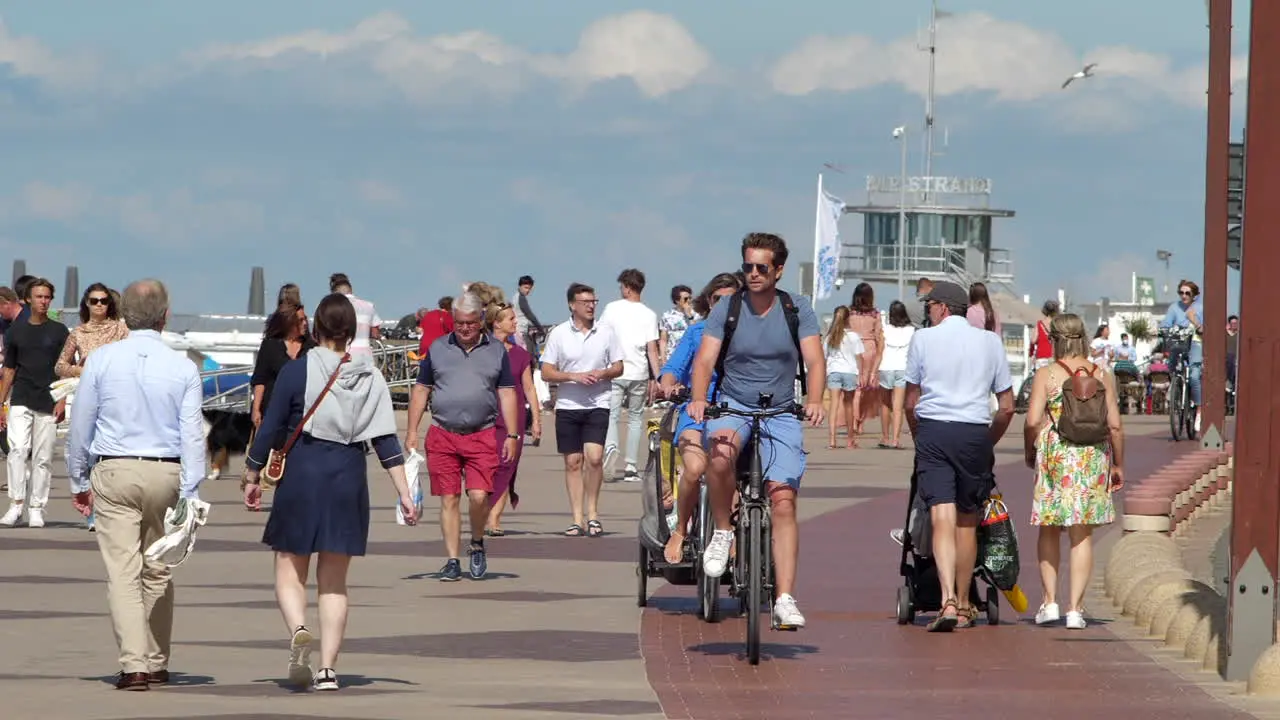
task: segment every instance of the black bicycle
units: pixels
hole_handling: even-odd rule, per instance
[[[1190,389],[1190,378],[1191,364],[1189,358],[1194,328],[1173,328],[1162,330],[1160,335],[1169,364],[1170,384],[1168,392],[1167,405],[1171,434],[1174,441],[1180,441],[1184,436],[1189,440],[1194,440],[1196,436],[1195,420],[1196,412]]]
[[[739,457],[738,476],[739,504],[733,516],[737,551],[729,593],[739,602],[739,612],[747,617],[747,659],[750,664],[758,665],[760,656],[760,618],[763,602],[770,612],[770,629],[792,631],[797,628],[778,625],[772,615],[774,600],[774,565],[772,553],[771,509],[765,486],[761,455],[762,423],[769,418],[791,415],[804,420],[804,407],[795,404],[772,408],[772,394],[762,393],[759,397],[758,410],[743,411],[734,409],[723,403],[708,406],[705,415],[709,420],[723,416],[739,417],[751,421],[750,440]],[[712,523],[707,523],[707,533]]]

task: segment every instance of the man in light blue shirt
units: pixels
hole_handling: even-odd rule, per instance
[[[183,498],[195,499],[205,474],[206,456],[202,410],[202,385],[196,365],[164,344],[160,336],[168,317],[168,295],[163,283],[151,279],[132,283],[122,295],[121,313],[131,333],[126,339],[100,347],[86,361],[72,408],[67,460],[75,506],[84,514],[94,511],[98,542],[107,568],[109,601],[122,669],[115,686],[123,690],[146,690],[150,685],[167,683],[174,594],[169,569],[144,559],[144,550],[164,535],[164,512]]]
[[[994,446],[1006,432],[1014,413],[1012,383],[1005,350],[999,336],[967,324],[968,293],[958,285],[945,281],[936,283],[924,300],[932,326],[915,332],[909,347],[906,374],[906,414],[915,442],[915,469],[918,492],[931,512],[933,548],[944,606],[928,630],[944,632],[972,625],[977,612],[968,602],[977,552],[976,529],[984,505],[994,487]],[[989,403],[990,393],[997,395],[998,407],[993,420]]]

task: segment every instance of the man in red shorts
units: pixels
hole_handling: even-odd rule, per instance
[[[453,302],[454,331],[434,341],[421,361],[410,402],[405,448],[417,447],[419,424],[429,403],[432,417],[425,441],[426,461],[432,495],[441,497],[440,524],[448,558],[439,575],[442,581],[461,580],[460,552],[461,532],[460,502],[464,480],[468,498],[471,536],[469,573],[474,580],[484,577],[488,566],[483,534],[489,510],[488,499],[499,464],[492,431],[500,410],[507,428],[518,428],[514,382],[505,348],[482,330],[482,301],[468,292]],[[501,451],[504,461],[514,457],[521,439],[518,434],[508,434]]]

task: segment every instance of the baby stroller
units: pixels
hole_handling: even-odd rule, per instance
[[[910,484],[907,520],[903,534],[900,572],[905,581],[897,592],[897,623],[904,626],[913,622],[917,613],[937,612],[942,609],[942,600],[935,561],[931,557],[931,523],[929,510],[918,493],[917,473],[913,467]],[[986,616],[989,624],[994,626],[999,624],[999,592],[992,577],[979,558],[969,592],[969,603]],[[985,592],[980,595],[978,585],[979,578],[986,586]]]
[[[1171,375],[1169,367],[1163,354],[1157,352],[1152,357],[1147,369],[1146,376],[1148,393],[1147,397],[1148,410],[1149,414],[1168,414],[1168,394],[1171,383]]]
[[[1143,380],[1139,373],[1137,366],[1131,361],[1118,361],[1114,366],[1113,370],[1118,392],[1121,412],[1125,414],[1140,414],[1145,404],[1146,388]]]
[[[673,585],[697,585],[696,558],[690,545],[686,543],[684,556],[679,564],[666,563],[664,549],[671,536],[671,524],[675,522],[674,515],[680,465],[674,434],[676,415],[680,405],[674,401],[661,420],[649,420],[647,424],[648,458],[641,482],[642,507],[643,511],[638,530],[639,549],[637,570],[638,582],[637,605],[642,608],[647,605],[647,581],[649,577],[661,577]],[[665,507],[669,496],[671,507]]]

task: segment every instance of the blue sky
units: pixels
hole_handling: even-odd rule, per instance
[[[849,173],[827,177],[830,191],[857,201],[863,175],[897,173],[898,151],[887,131],[921,122],[925,55],[910,48],[929,11],[925,0],[811,0],[786,7],[766,0],[483,2],[312,0],[173,2],[162,0],[18,0],[0,9],[0,123],[7,161],[0,164],[0,253],[59,281],[73,258],[85,283],[100,279],[117,285],[147,274],[168,280],[179,311],[243,311],[250,265],[266,266],[268,286],[297,281],[313,304],[330,272],[342,271],[391,318],[479,278],[509,286],[524,272],[540,280],[535,305],[544,316],[558,316],[562,287],[580,279],[612,297],[617,271],[634,265],[649,274],[651,305],[662,307],[672,283],[700,286],[712,273],[735,266],[737,240],[750,229],[781,232],[801,259],[812,253],[814,176],[824,162],[839,162]],[[994,202],[1019,214],[996,225],[995,244],[1014,250],[1019,289],[1038,298],[1061,286],[1082,302],[1127,295],[1131,271],[1162,278],[1156,247],[1175,252],[1171,276],[1200,278],[1203,198],[1205,10],[1200,0],[1172,3],[1029,3],[1022,0],[949,0],[939,35],[938,122],[951,136],[935,174],[993,177]],[[1099,76],[1064,93],[1057,85],[1085,61],[1100,61]],[[1245,53],[1247,3],[1237,3],[1236,55]],[[846,240],[857,241],[862,226],[852,217],[840,226]],[[1245,95],[1240,67],[1236,110]]]

